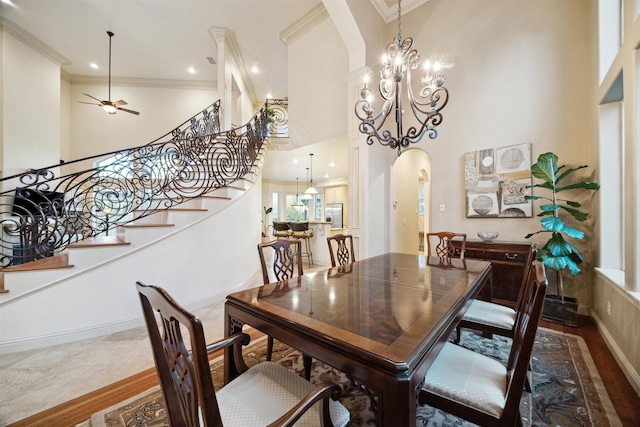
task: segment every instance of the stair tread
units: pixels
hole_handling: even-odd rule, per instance
[[[33,271],[49,269],[56,269],[71,268],[74,266],[68,262],[68,254],[64,253],[64,254],[55,255],[26,263],[2,268],[0,271],[5,272],[28,271]]]
[[[81,248],[94,247],[115,246],[119,246],[130,245],[130,242],[126,242],[116,236],[98,236],[84,239],[75,243],[70,244],[65,247],[68,249]]]
[[[120,227],[127,228],[141,228],[150,227],[148,228],[157,227],[172,227],[176,225],[174,224],[160,223],[128,223],[123,225]]]
[[[231,197],[226,196],[222,196],[212,195],[204,194],[206,195],[199,196],[203,198],[216,199],[227,200],[231,200]]]

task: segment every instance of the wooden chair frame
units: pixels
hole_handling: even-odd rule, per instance
[[[516,320],[512,328],[507,329],[484,323],[482,323],[469,319],[462,318],[456,327],[456,334],[455,343],[459,342],[462,328],[466,328],[480,331],[488,335],[494,334],[510,338],[513,338],[517,321],[517,317],[521,315],[526,303],[526,297],[529,291],[528,287],[532,284],[529,279],[530,272],[537,255],[537,246],[533,244],[527,256],[521,284],[515,308]]]
[[[430,256],[437,256],[441,258],[457,258],[464,259],[465,250],[467,237],[465,233],[459,233],[443,231],[441,232],[434,232],[426,233],[425,237],[427,242],[427,254]],[[454,239],[459,240],[460,244],[459,250],[458,252],[451,242]],[[438,242],[433,248],[433,253],[432,250],[432,237],[435,241],[436,236],[438,238]]]
[[[490,415],[483,411],[470,407],[466,404],[422,389],[419,395],[419,403],[433,406],[478,425],[487,426],[522,426],[521,416],[519,406],[528,369],[547,286],[547,282],[543,263],[535,261],[532,267],[528,278],[531,284],[528,288],[528,294],[525,298],[524,314],[518,319],[511,349],[507,363],[507,387],[505,395],[505,404],[500,419]]]
[[[353,235],[338,234],[333,236],[327,237],[327,241],[329,249],[330,258],[332,267],[336,267],[338,264],[342,266],[356,261],[353,240]]]
[[[136,282],[147,328],[150,338],[155,362],[167,409],[168,417],[172,426],[200,426],[200,414],[205,427],[223,426],[209,365],[208,355],[233,345],[236,367],[240,373],[246,372],[248,368],[242,356],[242,346],[247,345],[250,339],[247,334],[240,333],[206,346],[203,327],[200,320],[177,304],[163,289]],[[308,409],[321,401],[320,416],[322,425],[332,426],[329,410],[329,398],[336,398],[341,391],[337,384],[327,381],[317,386],[301,401],[269,426],[292,426]],[[190,338],[191,350],[187,349],[181,333],[181,326],[187,330]],[[159,312],[163,332],[161,336],[159,325],[156,320],[156,312]]]
[[[295,276],[299,278],[304,274],[301,247],[301,241],[296,239],[279,239],[271,242],[258,244],[257,246],[260,259],[263,279],[263,285],[270,284],[269,271],[265,255],[265,250],[269,248],[273,249],[274,258],[272,268],[276,281],[281,281],[291,279]],[[310,379],[312,358],[303,354],[304,376],[307,380]],[[273,337],[267,336],[267,347],[266,360],[270,361],[272,357],[274,341]]]

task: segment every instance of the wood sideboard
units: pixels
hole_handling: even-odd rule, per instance
[[[474,240],[467,240],[465,254],[465,259],[477,259],[491,262],[492,266],[491,294],[492,301],[504,305],[515,307],[523,277],[527,257],[532,244],[528,242],[508,242],[500,241],[486,242]],[[459,254],[459,242],[453,241],[457,253]]]

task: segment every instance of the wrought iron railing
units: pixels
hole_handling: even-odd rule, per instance
[[[247,124],[241,127],[221,132],[219,122],[220,101],[216,102],[165,135],[146,145],[85,158],[34,170],[0,179],[3,190],[0,194],[0,266],[4,267],[33,261],[56,253],[71,243],[103,234],[119,225],[126,224],[201,196],[239,180],[254,169],[266,137],[287,137],[287,100],[268,100]]]

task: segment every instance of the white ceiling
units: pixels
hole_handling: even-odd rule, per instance
[[[216,46],[209,33],[212,27],[225,28],[233,33],[258,103],[270,96],[274,98],[288,97],[287,47],[279,35],[305,14],[320,4],[322,0],[0,0],[0,25],[29,40],[62,64],[62,71],[72,79],[101,78],[107,81],[109,39],[107,29],[115,34],[112,40],[112,80],[145,79],[193,82],[215,85],[217,80],[217,66],[209,63],[207,57],[217,58]],[[306,173],[305,166],[285,172],[283,166],[292,163],[294,158],[308,157],[308,153],[314,151],[314,181],[325,175],[347,177],[346,146],[342,156],[338,156],[340,143],[329,141],[314,147],[305,147],[289,153],[281,151],[274,153],[265,171],[265,178],[292,180],[297,176],[303,179]],[[381,16],[388,21],[395,19],[397,8],[396,0],[370,0]],[[412,9],[427,0],[404,0],[403,13]],[[197,73],[189,74],[188,67],[193,67]],[[96,63],[100,68],[92,69],[89,63]],[[256,74],[251,71],[254,66],[260,70]],[[337,166],[329,167],[331,161]]]

